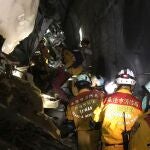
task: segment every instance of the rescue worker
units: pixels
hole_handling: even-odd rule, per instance
[[[40,51],[42,59],[43,59],[43,63],[44,63],[48,64],[48,62],[50,58],[50,52],[48,48],[47,47],[46,45],[45,47],[45,42],[46,42],[44,38],[39,42],[38,48],[36,48]]]
[[[85,71],[90,71],[90,70],[92,66],[92,62],[93,58],[92,59],[93,53],[92,51],[89,47],[90,43],[88,39],[86,38],[84,38],[81,42],[81,48],[80,49],[83,56],[84,61],[83,62],[82,64]]]
[[[150,148],[150,102],[149,104],[150,100],[150,82],[149,82],[147,83],[146,83],[144,87],[145,89],[146,90],[147,90],[144,103],[145,105],[144,110],[145,114],[144,114],[137,120],[132,128],[131,132],[130,139],[129,149],[132,150],[149,150]]]
[[[80,50],[78,48],[74,47],[73,51],[72,49],[73,56],[74,54],[75,62],[68,68],[68,72],[69,70],[72,75],[77,75],[81,74],[82,71],[83,73],[83,63],[84,59],[82,54]]]
[[[91,79],[92,83],[91,87],[95,88],[95,89],[104,91],[104,85],[105,81],[103,77],[99,75],[98,77],[95,75],[91,75]]]
[[[129,150],[149,150],[150,148],[150,110],[149,108],[148,112],[147,112],[137,120],[133,127],[131,131],[130,140],[129,146]]]
[[[61,89],[61,87],[68,79],[71,75],[69,71],[68,70],[69,67],[73,64],[75,60],[74,61],[74,56],[71,52],[71,51],[66,48],[61,44],[58,47],[57,45],[57,49],[61,55],[60,58],[61,56],[60,60],[61,59],[63,65],[57,68],[56,72],[56,76],[55,77],[52,81],[52,90],[60,95],[61,100],[66,103],[67,101],[68,103],[68,97],[65,92]]]
[[[96,122],[101,122],[102,129],[101,141],[102,139],[102,150],[127,150],[128,142],[128,133],[136,120],[142,113],[142,106],[141,101],[134,96],[132,94],[133,88],[136,82],[134,73],[129,69],[122,69],[118,74],[115,80],[118,85],[118,88],[116,92],[107,96],[101,104],[101,105],[96,108],[94,112],[93,119]]]
[[[147,112],[146,111],[150,108],[150,93],[149,95],[150,91],[150,81],[147,83],[146,83],[144,87],[145,91],[145,95],[142,101],[142,107],[143,111]]]
[[[70,102],[67,109],[67,119],[70,121],[74,121],[75,127],[77,132],[78,144],[78,150],[97,150],[98,147],[99,131],[98,129],[91,129],[90,126],[90,122],[92,113],[94,109],[98,106],[100,102],[103,98],[104,94],[101,92],[97,90],[91,90],[91,81],[89,77],[85,74],[79,74],[77,78],[76,85],[79,92],[78,91],[78,95],[73,98]]]

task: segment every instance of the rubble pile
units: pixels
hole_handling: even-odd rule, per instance
[[[0,77],[0,129],[1,127],[0,136],[0,141],[4,141],[2,142],[7,143],[10,145],[9,149],[11,150],[46,150],[67,150],[68,148],[61,143],[60,140],[60,134],[59,130],[55,125],[52,118],[48,117],[44,112],[42,99],[40,95],[41,93],[39,89],[33,85],[28,82],[13,76],[8,76],[5,74],[1,74]],[[12,145],[12,149],[11,149],[11,145]]]
[[[1,127],[0,134],[0,140],[1,138],[4,142],[5,141],[5,145],[7,145],[7,150],[9,147],[9,150],[44,150],[68,150],[68,148],[56,140],[41,128],[32,123],[31,121],[19,114],[16,114],[9,109],[4,107],[2,106],[4,105],[0,105],[0,129]],[[6,143],[9,143],[8,146]],[[0,148],[1,150],[1,146],[0,144]]]

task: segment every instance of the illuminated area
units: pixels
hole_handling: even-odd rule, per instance
[[[12,73],[12,75],[17,77],[22,78],[22,73],[16,70],[15,69]]]
[[[117,84],[114,83],[114,81],[112,81],[105,84],[105,91],[109,94],[110,94],[114,93],[117,88]]]
[[[6,1],[0,0],[0,7],[1,5],[0,14],[1,14],[0,17],[1,22],[0,23],[0,33],[5,39],[5,41],[2,47],[2,51],[7,54],[11,53],[14,49],[19,43],[21,41],[29,35],[33,30],[37,13],[39,2],[39,0],[29,0],[25,1],[15,0],[8,0]]]
[[[46,94],[41,94],[43,102],[43,107],[46,108],[58,108],[59,104],[59,100],[56,99],[56,98]]]
[[[120,87],[115,83],[132,83],[135,87],[123,86],[128,90],[134,90],[127,93],[129,95],[133,93],[134,96],[142,101],[142,96],[145,94],[142,87],[150,78],[150,58],[150,41],[150,15],[149,11],[150,1],[126,0],[122,1],[112,0],[101,0],[87,1],[74,0],[0,0],[0,38],[1,52],[5,53],[5,57],[0,56],[0,113],[1,127],[0,136],[0,150],[1,150],[1,140],[20,149],[25,145],[24,149],[41,150],[45,149],[50,150],[69,150],[77,150],[77,141],[76,134],[79,130],[74,127],[73,121],[75,117],[79,120],[85,118],[83,121],[83,128],[87,122],[88,132],[93,130],[90,123],[94,111],[99,115],[95,117],[96,123],[100,121],[101,113],[106,124],[105,133],[113,130],[119,128],[120,132],[116,130],[113,134],[112,142],[106,141],[103,142],[109,144],[124,143],[121,141],[115,142],[116,138],[120,139],[121,134],[124,129],[124,123],[122,111],[125,111],[126,126],[134,124],[136,117],[131,114],[135,111],[126,105],[132,105],[137,106],[137,103],[127,98],[126,95],[120,98],[112,98],[108,99],[109,103],[121,103],[118,108],[111,104],[110,109],[105,113],[106,108],[100,110],[100,106],[106,105],[106,96],[112,96],[117,93]],[[83,73],[90,76],[91,81],[87,83],[86,88],[80,94],[80,89],[83,85],[78,88],[78,74]],[[129,76],[125,73],[120,79],[116,80],[116,73],[123,68],[129,68],[134,72],[136,83],[132,79],[126,80]],[[85,95],[88,90],[103,91],[95,97],[96,94]],[[68,106],[72,106],[70,113],[73,118],[67,119],[67,112]],[[45,133],[41,131],[37,132],[34,130],[39,124],[43,124],[42,128]],[[31,133],[24,132],[18,135],[21,126]],[[83,133],[83,136],[78,135],[82,140],[91,139]],[[30,118],[32,123],[37,122],[32,130],[32,125],[28,127]],[[27,140],[25,140],[19,135],[26,136]],[[14,109],[17,115],[10,112]],[[9,129],[13,120],[12,130]],[[73,98],[81,94],[78,99]],[[99,101],[95,104],[97,97]],[[51,145],[57,148],[52,149]],[[82,78],[80,83],[84,83]],[[7,135],[3,133],[8,131]],[[98,105],[99,109],[95,110]],[[7,111],[7,107],[11,109]],[[46,137],[51,136],[51,139]],[[67,145],[67,148],[62,147]],[[42,144],[39,142],[43,140]],[[10,119],[10,122],[6,121]],[[30,135],[28,140],[28,134]]]
[[[80,41],[82,41],[83,37],[82,28],[80,26],[79,33],[80,37]],[[80,44],[80,46],[81,46],[81,45]]]

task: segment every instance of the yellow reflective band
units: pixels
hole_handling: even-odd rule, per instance
[[[99,122],[101,109],[99,106],[94,110],[92,118],[95,122]]]

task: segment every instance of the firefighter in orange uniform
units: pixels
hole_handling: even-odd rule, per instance
[[[97,129],[91,129],[90,126],[90,122],[92,113],[95,108],[99,105],[101,100],[103,99],[104,93],[100,91],[96,90],[91,90],[91,81],[89,77],[85,74],[79,74],[77,78],[76,85],[79,92],[79,94],[72,99],[69,104],[67,110],[67,119],[70,120],[74,121],[75,127],[77,132],[78,144],[78,149],[81,150],[97,150],[98,146],[99,134],[99,130]]]
[[[132,150],[150,150],[150,103],[147,103],[146,110],[147,110],[144,115],[143,115],[137,120],[132,128],[130,138],[129,149]],[[145,85],[145,89],[146,89],[148,94],[147,97],[147,101],[150,101],[150,82],[149,82]]]
[[[150,109],[149,111],[139,118],[134,125],[131,131],[130,141],[129,146],[129,150],[150,150]]]
[[[134,74],[133,73],[130,69],[122,69],[118,74],[116,78],[116,83],[118,84],[118,88],[116,92],[107,96],[106,97],[99,107],[96,108],[94,112],[93,119],[96,122],[101,122],[102,126],[101,130],[102,134],[101,136],[102,144],[102,150],[127,150],[128,148],[128,138],[129,136],[128,131],[130,131],[136,120],[142,113],[142,106],[141,101],[132,95],[132,91],[135,84],[136,83]]]

